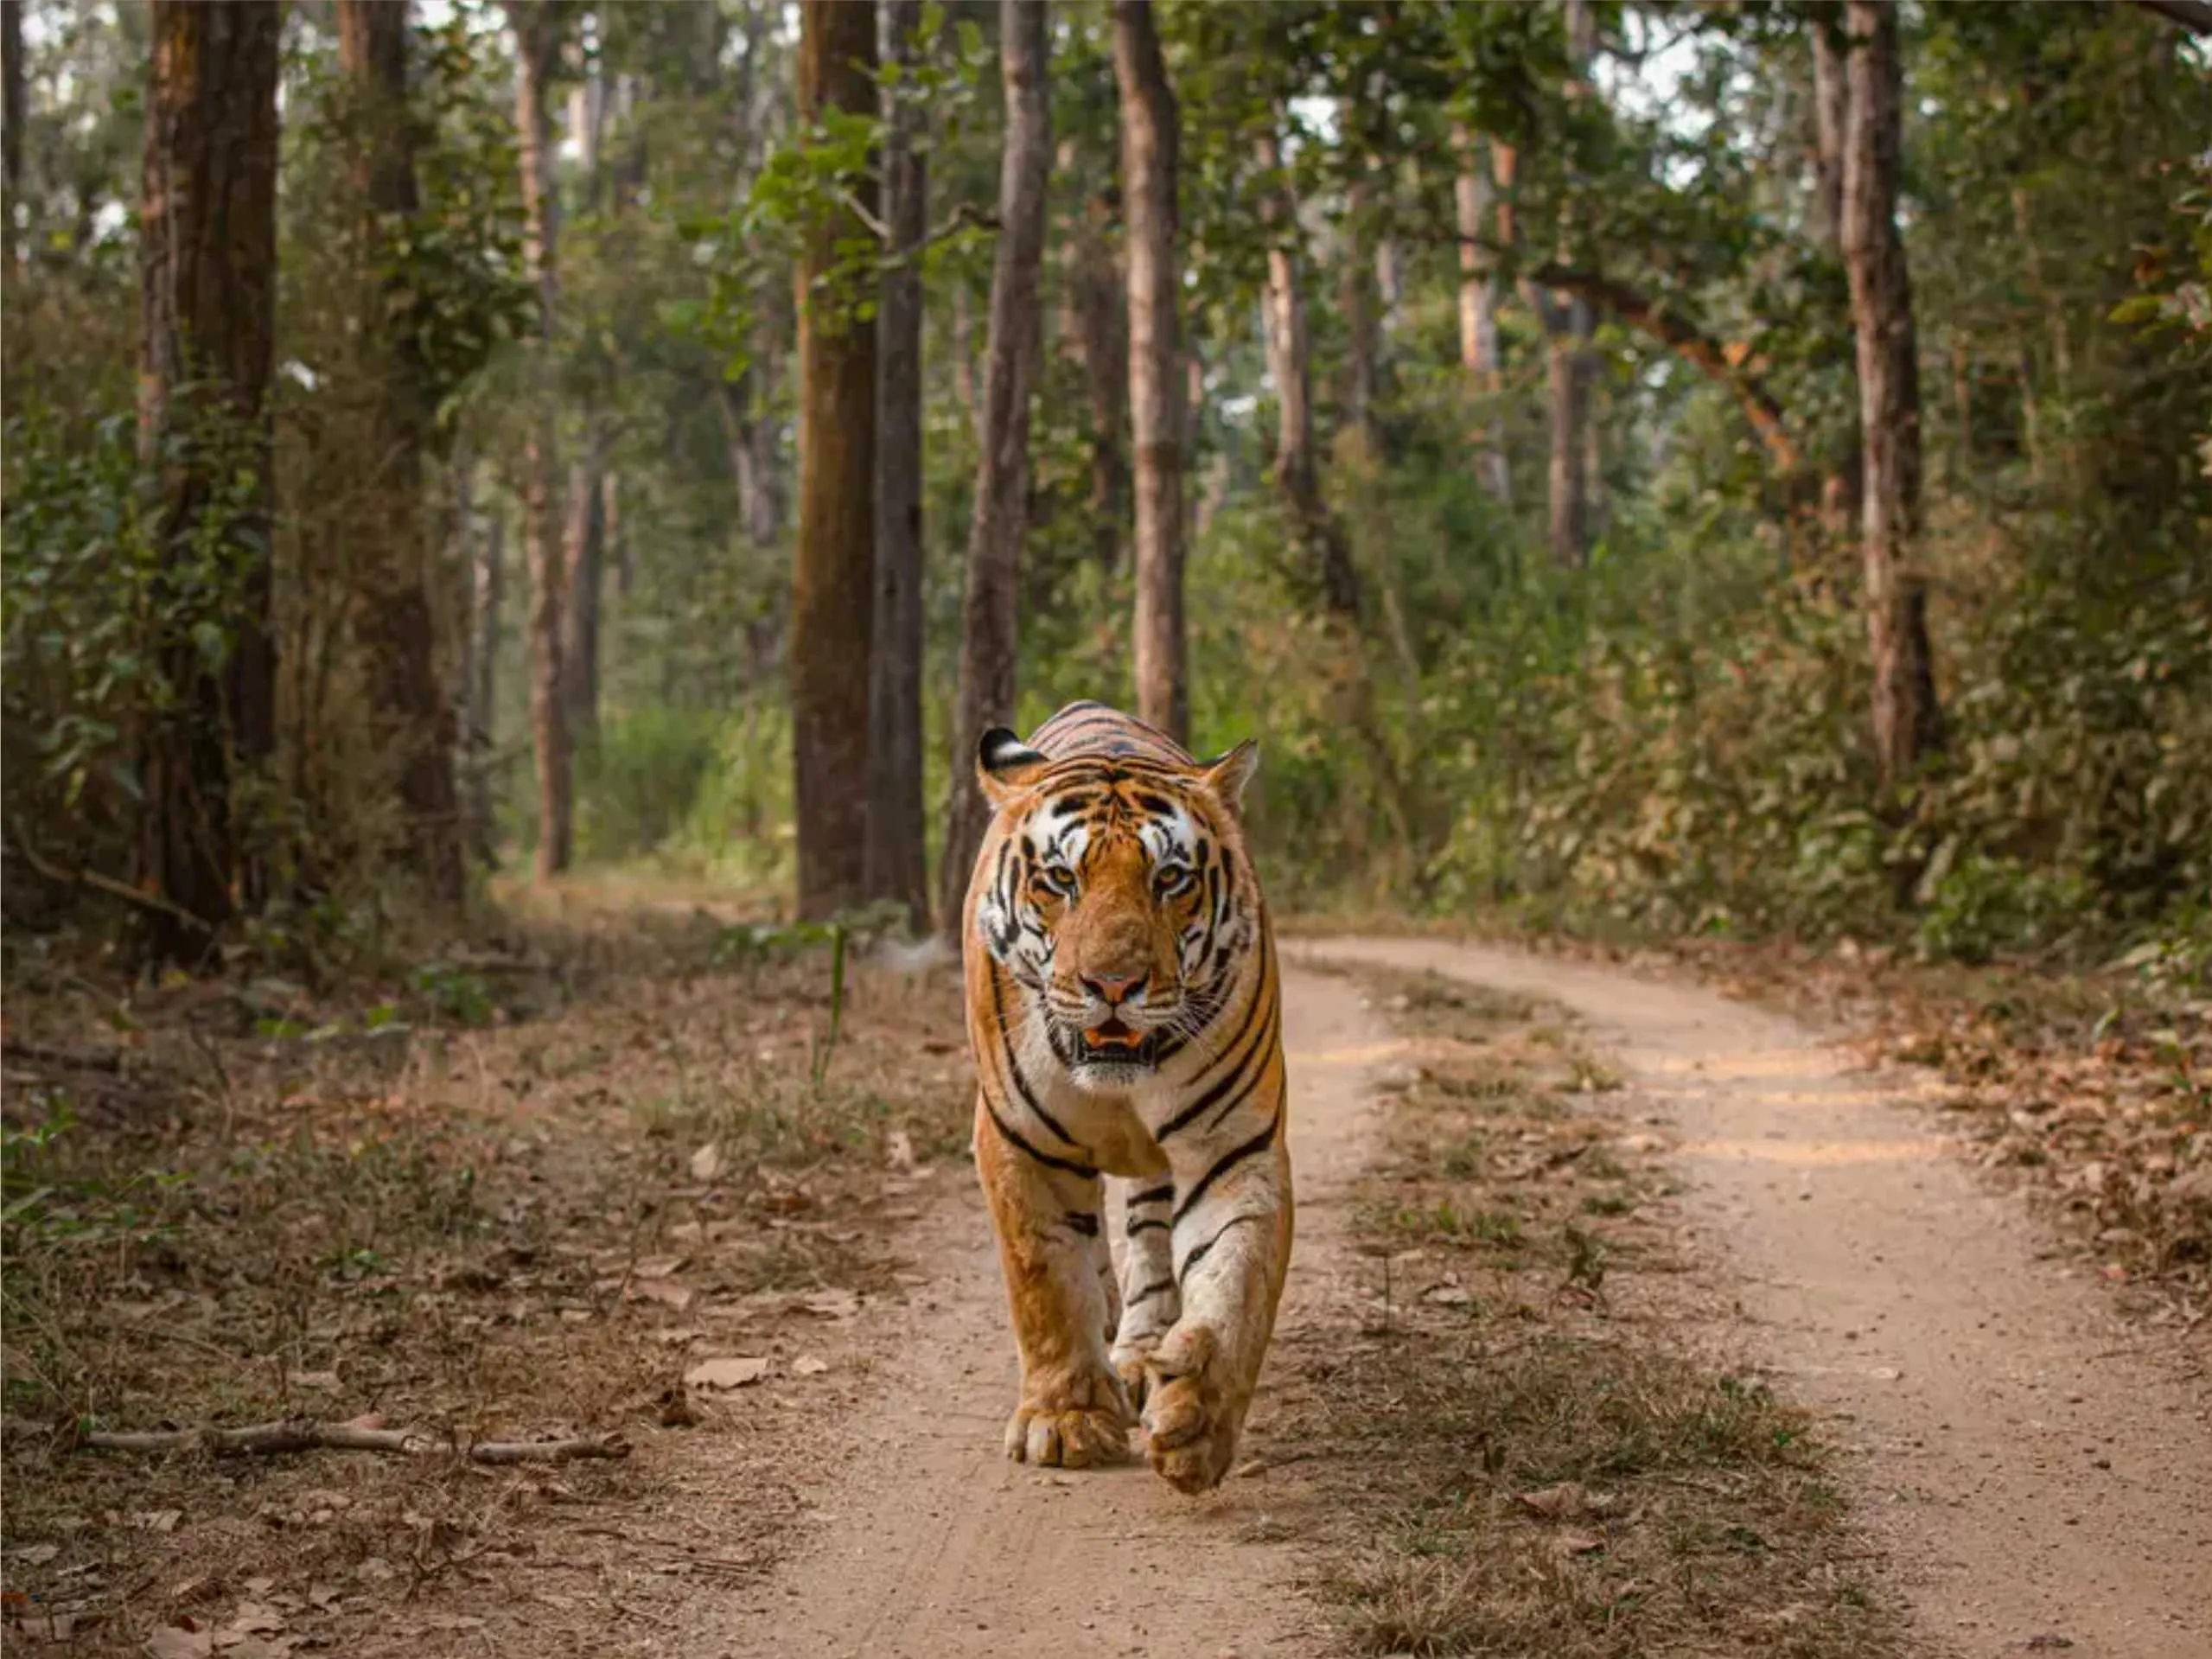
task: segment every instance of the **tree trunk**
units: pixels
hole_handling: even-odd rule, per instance
[[[271,383],[277,266],[277,87],[282,15],[276,0],[243,0],[224,7],[156,0],[149,12],[151,47],[140,226],[142,315],[139,412],[143,452],[158,470],[160,571],[153,591],[156,662],[172,700],[143,732],[139,886],[171,908],[153,916],[147,945],[156,962],[195,965],[207,959],[220,922],[265,897],[265,878],[234,792],[273,756],[276,654],[271,627]],[[229,648],[218,669],[197,635],[214,629]]]
[[[1135,467],[1135,603],[1133,654],[1138,715],[1182,742],[1188,741],[1187,632],[1184,605],[1185,386],[1178,384],[1181,368],[1177,199],[1180,117],[1162,55],[1151,0],[1114,0],[1113,49],[1121,107],[1121,164],[1125,218],[1130,405]]]
[[[870,898],[902,903],[917,932],[929,923],[923,807],[923,520],[924,300],[920,250],[927,233],[927,173],[921,137],[922,110],[908,80],[917,59],[922,0],[887,0],[885,7],[894,62],[905,73],[890,92],[883,168],[891,262],[883,279],[880,305],[875,629],[870,674],[866,886]]]
[[[1346,374],[1343,418],[1345,428],[1357,442],[1364,463],[1379,463],[1382,456],[1381,433],[1376,411],[1380,394],[1380,306],[1374,287],[1374,263],[1368,243],[1374,198],[1372,181],[1363,175],[1349,184],[1339,274],[1339,302],[1346,330]]]
[[[469,816],[476,854],[488,866],[494,863],[494,764],[497,727],[496,694],[499,651],[503,636],[506,575],[506,515],[503,508],[491,513],[480,544],[474,573],[472,677],[469,689],[468,722]]]
[[[1001,0],[1001,66],[1006,111],[998,209],[1000,230],[994,263],[984,379],[982,442],[967,558],[958,699],[953,723],[947,834],[940,877],[939,925],[947,940],[957,943],[971,868],[987,825],[990,810],[975,782],[978,748],[984,731],[1014,718],[1020,556],[1029,519],[1030,403],[1041,359],[1040,279],[1052,144],[1047,84],[1049,19],[1044,0]]]
[[[1874,682],[1872,715],[1876,755],[1884,807],[1894,811],[1918,768],[1943,742],[1927,634],[1925,584],[1915,564],[1921,524],[1922,433],[1912,295],[1896,214],[1901,169],[1903,77],[1895,8],[1881,0],[1848,0],[1845,20],[1851,42],[1841,233],[1854,316],[1863,440],[1863,545],[1865,597]]]
[[[793,711],[800,916],[824,918],[864,900],[870,751],[870,659],[876,580],[875,525],[877,366],[877,332],[839,298],[817,292],[818,282],[834,267],[838,242],[864,237],[876,208],[873,185],[856,180],[867,214],[848,210],[826,218],[808,233],[798,282],[800,449],[800,517],[792,594],[788,669]],[[835,112],[872,118],[877,112],[877,16],[872,4],[804,0],[799,70],[799,119],[809,130]]]
[[[1502,390],[1497,320],[1500,286],[1495,255],[1485,244],[1487,224],[1495,203],[1489,161],[1475,137],[1463,125],[1455,127],[1454,138],[1461,169],[1454,182],[1462,278],[1458,295],[1461,355],[1476,396],[1483,402],[1485,412],[1476,427],[1477,473],[1489,494],[1502,504],[1511,501],[1511,471],[1495,425],[1495,402]]]
[[[465,887],[453,762],[454,713],[439,674],[424,492],[424,446],[430,423],[420,346],[405,330],[405,278],[393,267],[392,237],[405,234],[418,207],[411,118],[407,101],[409,8],[405,0],[339,0],[336,10],[341,67],[350,84],[359,126],[348,161],[363,256],[354,322],[372,403],[359,449],[367,508],[354,529],[353,565],[361,603],[355,630],[364,650],[377,749],[397,760],[400,801],[409,820],[409,862],[434,902],[459,903]]]
[[[1091,483],[1087,509],[1092,526],[1094,558],[1109,572],[1119,564],[1129,490],[1129,469],[1124,441],[1129,391],[1125,278],[1112,245],[1112,200],[1103,184],[1087,201],[1063,252],[1063,317],[1072,352],[1084,372],[1090,424]],[[1071,169],[1075,164],[1074,140],[1065,140],[1061,152]]]
[[[1815,234],[1821,246],[1840,259],[1843,243],[1843,190],[1848,91],[1840,18],[1818,13],[1810,22],[1814,75]],[[1862,444],[1854,418],[1843,439],[1843,452],[1825,467],[1820,488],[1820,518],[1827,534],[1839,543],[1861,515],[1860,484]]]
[[[606,562],[606,523],[604,509],[606,434],[602,418],[596,410],[585,414],[584,453],[571,466],[564,516],[562,564],[566,577],[562,617],[561,674],[564,720],[572,744],[590,745],[598,725],[600,635]]]
[[[1310,392],[1310,344],[1297,258],[1299,235],[1295,197],[1280,174],[1279,143],[1272,132],[1260,140],[1259,159],[1263,170],[1278,175],[1277,182],[1264,189],[1260,203],[1262,221],[1270,232],[1265,309],[1267,366],[1277,392],[1278,420],[1274,474],[1326,610],[1342,617],[1357,617],[1361,602],[1357,577],[1344,534],[1322,497],[1315,458]]]
[[[980,403],[976,386],[973,341],[972,306],[966,283],[956,279],[953,285],[951,313],[953,388],[957,404],[968,421],[969,429],[981,442],[982,423]]]
[[[23,127],[27,116],[27,80],[23,60],[22,0],[0,0],[0,271],[11,277],[17,268],[21,233],[16,219],[21,199],[23,157]]]
[[[552,361],[558,313],[558,207],[554,190],[550,99],[561,47],[560,16],[548,0],[510,0],[509,11],[518,45],[517,115],[520,169],[526,215],[525,262],[539,290],[539,316],[532,358],[524,453],[523,543],[530,588],[527,620],[532,722],[538,769],[539,831],[533,872],[539,882],[566,870],[572,857],[572,757],[564,699],[564,603],[566,584],[562,551],[562,511]]]
[[[1565,294],[1561,326],[1547,329],[1547,379],[1550,408],[1548,539],[1553,562],[1564,569],[1580,569],[1587,563],[1592,536],[1590,450],[1586,434],[1591,421],[1596,363],[1590,344],[1594,335],[1594,310],[1585,295]],[[1597,31],[1591,0],[1565,0],[1568,55],[1568,99],[1578,105],[1589,99],[1590,64],[1596,52]],[[1561,214],[1559,256],[1571,261],[1578,227],[1571,208]]]

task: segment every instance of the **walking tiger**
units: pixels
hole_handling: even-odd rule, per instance
[[[1026,743],[1002,727],[984,735],[978,758],[979,783],[995,810],[968,890],[963,931],[968,1031],[979,1078],[975,1153],[995,1228],[1022,1364],[1021,1394],[1004,1435],[1014,1459],[1074,1468],[1120,1460],[1140,1420],[1151,1468],[1186,1493],[1211,1489],[1228,1471],[1272,1329],[1292,1240],[1293,1208],[1277,964],[1265,906],[1238,817],[1258,751],[1250,741],[1202,763],[1156,728],[1093,702],[1075,702],[1052,716]],[[1122,1187],[1123,1268],[1117,1286],[1107,1236],[1103,1176]]]

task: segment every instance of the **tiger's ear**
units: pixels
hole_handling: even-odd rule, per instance
[[[1246,738],[1220,756],[1201,763],[1201,776],[1210,789],[1233,811],[1240,811],[1244,793],[1259,768],[1259,750],[1256,739]]]
[[[995,726],[985,731],[979,742],[978,756],[978,781],[994,808],[1003,807],[1036,783],[1049,761],[1048,756],[1024,743],[1010,729]]]

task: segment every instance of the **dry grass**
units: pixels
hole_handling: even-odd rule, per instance
[[[1902,1651],[1899,1618],[1861,1578],[1855,1540],[1807,1419],[1756,1380],[1713,1369],[1667,1337],[1666,1312],[1679,1268],[1654,1148],[1601,1109],[1610,1077],[1557,1018],[1528,1005],[1430,977],[1368,976],[1371,997],[1412,1041],[1417,1060],[1392,1078],[1387,1156],[1364,1184],[1356,1224],[1359,1244],[1376,1260],[1369,1296],[1298,1343],[1286,1438],[1331,1445],[1314,1477],[1324,1484],[1322,1588],[1341,1608],[1344,1644],[1362,1655],[1552,1655],[1558,1659],[1747,1655],[1861,1659]]]
[[[469,1599],[607,1520],[647,1515],[704,1436],[766,1434],[780,1406],[687,1403],[680,1376],[701,1352],[784,1355],[890,1281],[914,1166],[966,1145],[966,1078],[951,976],[851,970],[831,1050],[828,952],[729,948],[716,922],[674,914],[510,923],[498,944],[316,992],[270,978],[137,989],[73,967],[23,963],[9,996],[4,1311],[5,1590],[19,1640],[58,1614],[82,1651],[134,1650],[149,1630],[273,1605],[278,1627],[322,1643],[392,1628],[393,1609]],[[475,1439],[621,1431],[638,1446],[629,1461],[486,1472],[445,1458],[139,1458],[80,1450],[80,1430],[367,1414]],[[758,1527],[712,1549],[721,1570],[740,1572],[772,1556],[792,1502],[770,1484],[745,1506]]]

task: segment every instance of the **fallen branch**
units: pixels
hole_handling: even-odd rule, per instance
[[[73,1050],[44,1045],[10,1037],[0,1042],[0,1056],[60,1069],[99,1070],[112,1073],[121,1070],[121,1057],[118,1050]]]
[[[290,1420],[235,1428],[214,1426],[148,1432],[91,1431],[83,1434],[79,1444],[89,1449],[154,1454],[201,1449],[216,1456],[271,1456],[319,1450],[365,1452],[391,1455],[454,1455],[473,1463],[493,1465],[627,1458],[631,1447],[618,1433],[541,1441],[466,1443],[413,1430],[385,1428],[373,1421],[332,1423]]]
[[[19,817],[10,820],[17,850],[34,871],[51,883],[87,889],[152,914],[163,916],[208,936],[217,932],[214,925],[165,899],[90,869],[66,869],[44,858],[35,846]]]

